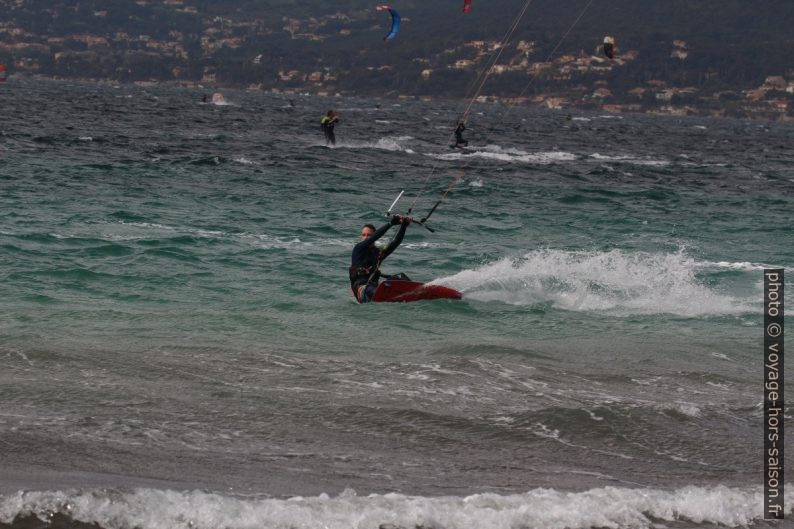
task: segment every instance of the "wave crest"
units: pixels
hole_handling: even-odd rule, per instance
[[[676,490],[636,489],[607,487],[578,492],[569,492],[540,488],[522,494],[502,495],[490,493],[459,497],[426,497],[395,494],[359,496],[349,489],[333,499],[325,494],[315,497],[297,497],[286,500],[235,498],[200,491],[180,492],[167,490],[137,489],[130,493],[109,490],[37,492],[22,492],[0,497],[0,522],[7,524],[34,515],[45,522],[57,515],[77,522],[94,523],[101,528],[138,527],[142,529],[215,527],[280,529],[291,527],[322,527],[336,529],[387,527],[391,528],[498,529],[513,527],[553,529],[586,529],[607,527],[615,529],[643,529],[654,527],[656,521],[718,524],[729,527],[747,526],[763,517],[763,492],[760,487],[730,488],[725,486],[707,487],[686,486]],[[791,505],[794,494],[786,493],[786,504]]]

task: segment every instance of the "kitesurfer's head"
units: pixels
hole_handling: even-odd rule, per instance
[[[360,235],[360,239],[363,240],[369,237],[374,233],[376,229],[374,225],[370,224],[367,224],[362,227]]]

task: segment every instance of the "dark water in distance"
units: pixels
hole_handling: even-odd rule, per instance
[[[762,520],[762,268],[794,269],[792,218],[794,171],[792,124],[632,115],[574,114],[486,104],[473,107],[465,153],[447,147],[462,105],[452,102],[329,99],[226,92],[226,104],[205,104],[199,91],[15,81],[0,90],[4,110],[0,154],[0,524],[29,527],[28,515],[108,527],[360,527],[507,528],[780,527]],[[461,302],[356,305],[350,292],[345,271],[362,223],[385,223],[384,211],[403,188],[406,194],[397,208],[425,214],[457,176],[460,180],[429,221],[435,234],[414,225],[383,269],[463,290]],[[330,107],[342,114],[335,149],[325,148],[318,120]]]

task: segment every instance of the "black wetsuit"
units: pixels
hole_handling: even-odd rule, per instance
[[[382,250],[376,247],[374,243],[388,231],[392,224],[388,223],[376,230],[371,236],[355,245],[352,252],[351,265],[349,271],[352,292],[360,303],[365,303],[370,301],[377,287],[380,275],[378,268],[379,264],[399,246],[403,239],[408,223],[401,224],[396,236],[386,248]]]
[[[462,134],[466,129],[465,125],[463,123],[459,123],[455,130],[455,136],[456,140],[455,147],[457,147],[462,144],[464,147],[468,145],[468,141],[463,139]]]

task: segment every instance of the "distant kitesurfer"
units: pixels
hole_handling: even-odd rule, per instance
[[[333,110],[329,110],[325,116],[321,120],[321,127],[324,133],[326,141],[326,145],[335,145],[335,141],[334,126],[339,123],[339,117],[337,113]]]
[[[350,284],[354,295],[359,303],[370,302],[377,288],[381,273],[379,269],[381,262],[393,252],[402,241],[407,227],[412,221],[411,217],[394,215],[390,222],[377,229],[371,224],[367,224],[362,227],[360,235],[360,242],[355,245],[352,252],[351,265],[349,269]],[[388,246],[382,248],[376,247],[375,242],[387,232],[391,226],[401,224],[398,233]],[[410,280],[404,273],[382,277],[391,279]]]
[[[461,146],[465,147],[468,145],[468,141],[463,139],[462,135],[466,128],[464,123],[461,120],[457,125],[454,133],[456,141],[454,147],[458,147]]]
[[[605,36],[603,42],[603,51],[606,56],[610,59],[614,59],[615,54],[617,50],[616,43],[616,39],[611,36]]]

